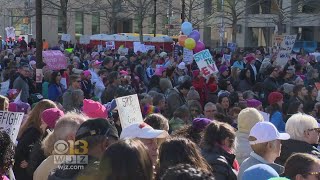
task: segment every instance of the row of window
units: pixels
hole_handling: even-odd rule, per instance
[[[78,34],[84,34],[84,13],[82,12],[75,12],[75,33]],[[98,12],[93,12],[91,15],[92,21],[91,25],[92,33],[93,34],[99,34],[100,32],[100,13]],[[58,33],[63,33],[63,26],[62,13],[63,12],[59,11],[58,18]]]

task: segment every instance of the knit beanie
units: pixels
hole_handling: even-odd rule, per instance
[[[198,100],[199,101],[200,100],[200,96],[198,92],[196,91],[194,87],[191,87],[187,95],[187,100]]]
[[[283,100],[283,95],[279,92],[273,92],[271,93],[270,93],[268,97],[268,101],[269,105],[271,105],[275,104],[280,101]]]
[[[83,113],[89,117],[90,118],[107,118],[108,116],[108,112],[105,106],[104,106],[100,103],[90,99],[84,99],[83,102]]]
[[[260,106],[261,104],[262,106],[262,102],[258,100],[254,99],[251,99],[247,100],[247,107],[256,108]]]
[[[264,121],[264,120],[263,116],[259,113],[259,111],[254,108],[246,108],[242,110],[241,110],[238,116],[238,131],[240,132],[249,134],[252,128],[256,123]]]
[[[212,120],[205,118],[196,118],[192,121],[192,125],[193,129],[197,130],[198,131],[203,131],[206,127],[206,126],[212,122]]]
[[[151,114],[156,113],[160,113],[160,111],[156,106],[150,105],[145,105],[143,108],[142,114],[144,118],[145,117]]]
[[[27,114],[29,109],[31,108],[29,104],[28,103],[20,102],[14,103],[16,102],[11,102],[10,104],[9,102],[9,106],[8,110],[11,112],[22,112],[26,114]]]
[[[219,71],[221,74],[227,70],[229,68],[227,66],[223,65],[221,67],[220,65]]]
[[[293,84],[285,83],[282,85],[283,91],[285,94],[289,94],[293,92],[294,85]]]
[[[46,123],[49,128],[52,129],[54,128],[57,121],[60,117],[64,116],[64,112],[57,108],[50,108],[45,110],[44,110],[41,115],[42,120]]]
[[[242,180],[267,180],[274,177],[279,177],[279,175],[273,168],[268,165],[264,164],[257,164],[255,165],[250,167],[246,170],[244,172],[242,178]]]

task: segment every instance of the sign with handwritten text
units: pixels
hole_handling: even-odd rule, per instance
[[[200,70],[203,74],[206,78],[207,77],[213,74],[218,72],[218,70],[214,61],[208,49],[207,49],[195,54],[194,55],[194,59],[198,66]]]
[[[143,122],[143,118],[142,115],[138,98],[137,94],[136,94],[134,95],[133,95],[117,98],[116,101],[118,111],[121,124],[122,128],[123,129],[133,124],[139,123]]]
[[[287,63],[290,57],[292,50],[293,47],[295,43],[297,35],[285,35],[281,43],[279,51],[277,56],[276,63],[277,65],[281,66],[285,66]]]
[[[183,62],[185,62],[188,66],[188,64],[192,64],[193,60],[193,50],[190,50],[186,48],[184,48],[183,51]]]
[[[16,112],[0,111],[0,131],[5,131],[10,137],[13,142],[15,142],[21,125],[24,114],[25,113]]]
[[[67,65],[67,61],[65,56],[61,51],[57,50],[51,50],[47,51],[43,51],[43,57],[44,61],[50,70],[55,70],[66,69]]]

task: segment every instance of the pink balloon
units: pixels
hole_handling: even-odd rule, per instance
[[[196,47],[192,50],[196,53],[197,53],[203,50],[205,50],[205,44],[203,42],[199,41],[196,43]]]

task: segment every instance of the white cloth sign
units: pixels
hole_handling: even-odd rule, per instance
[[[13,142],[15,142],[19,131],[24,114],[25,113],[16,112],[0,111],[0,131],[5,131],[10,137]]]
[[[71,35],[69,34],[62,34],[61,37],[62,42],[63,41],[70,42],[71,40]]]
[[[290,57],[292,50],[293,47],[295,43],[297,35],[285,35],[281,43],[280,49],[277,56],[276,63],[277,65],[281,66],[285,66],[287,63]]]
[[[126,96],[125,97],[117,98],[116,101],[118,111],[121,124],[122,128],[123,129],[133,124],[139,123],[143,122],[143,118],[141,112],[140,106],[137,94],[134,95]]]
[[[10,38],[15,39],[16,35],[15,32],[15,28],[13,27],[9,27],[5,28],[7,36],[7,38],[8,38],[12,37]]]
[[[146,51],[146,49],[145,45],[140,42],[135,42],[133,43],[134,47],[134,52],[137,53],[139,51],[143,53],[147,52]]]
[[[1,87],[0,91],[0,95],[6,96],[9,89],[10,82],[8,79],[7,81],[0,83],[0,89]]]
[[[193,59],[193,51],[186,48],[184,48],[183,51],[183,63],[184,61],[187,65],[192,63]]]
[[[90,44],[90,36],[88,35],[82,35],[80,38],[79,43],[82,44]]]
[[[106,49],[110,50],[111,48],[111,50],[115,49],[115,41],[106,41]]]
[[[205,77],[207,77],[213,74],[218,72],[218,70],[214,61],[212,58],[212,57],[209,50],[207,49],[195,54],[194,56],[194,60],[195,60],[201,72],[202,72]]]

